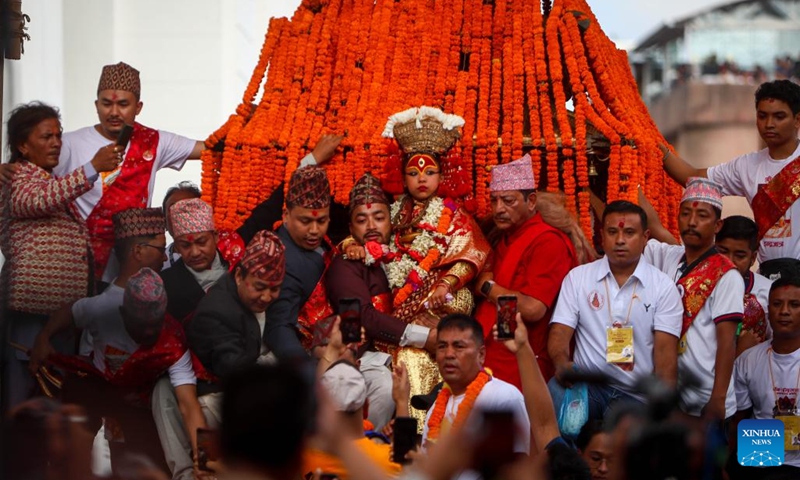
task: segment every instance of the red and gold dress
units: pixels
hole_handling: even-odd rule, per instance
[[[482,268],[491,248],[475,222],[455,201],[434,196],[424,202],[417,202],[412,197],[404,195],[391,205],[393,233],[385,263],[386,274],[392,291],[393,302],[392,315],[406,322],[435,328],[442,316],[452,313],[471,314],[474,307],[474,298],[466,286]],[[395,360],[404,362],[408,369],[411,386],[411,395],[426,394],[441,380],[436,364],[425,350],[404,346],[395,352]],[[443,306],[435,309],[427,308],[426,303],[443,279],[448,285],[453,298]],[[419,412],[420,417],[424,422],[424,412]]]

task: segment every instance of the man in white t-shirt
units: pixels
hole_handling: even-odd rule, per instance
[[[90,231],[94,255],[96,279],[100,279],[106,269],[107,263],[111,265],[103,280],[108,281],[117,273],[118,267],[110,253],[113,241],[113,233],[110,228],[111,215],[127,208],[142,208],[150,205],[157,171],[164,168],[180,170],[187,159],[199,159],[205,143],[160,130],[155,130],[136,123],[136,118],[144,105],[140,99],[141,87],[138,71],[124,62],[113,65],[104,65],[98,86],[95,104],[99,120],[98,124],[65,133],[62,138],[63,143],[58,165],[54,170],[55,176],[63,176],[82,165],[96,153],[100,148],[116,141],[125,124],[134,126],[134,131],[126,150],[120,153],[121,164],[116,170],[99,174],[101,181],[95,182],[94,187],[75,201],[79,211],[86,220]]]
[[[740,156],[728,162],[706,169],[698,169],[671,153],[663,145],[664,157],[664,168],[669,175],[683,186],[690,177],[706,177],[722,186],[723,195],[745,196],[752,208],[759,228],[760,247],[759,252],[760,270],[767,278],[784,271],[791,273],[800,272],[800,227],[792,224],[800,222],[800,204],[797,200],[800,189],[800,159],[800,140],[796,137],[800,124],[800,86],[788,80],[777,80],[762,84],[755,93],[757,130],[768,148]],[[780,259],[788,259],[790,262],[769,263]]]
[[[680,389],[680,408],[689,415],[719,420],[727,418],[735,413],[736,405],[731,377],[735,355],[735,334],[743,312],[744,283],[741,276],[729,259],[717,253],[714,244],[715,235],[721,227],[722,192],[720,186],[704,178],[691,178],[688,183],[680,205],[678,224],[683,246],[670,245],[653,240],[648,241],[643,258],[675,281],[682,296],[684,311],[679,343],[678,370]]]
[[[565,386],[563,375],[574,368],[582,372],[606,374],[613,384],[589,386],[589,420],[601,419],[614,401],[644,401],[644,397],[635,390],[637,381],[644,376],[655,374],[670,385],[675,385],[677,378],[677,344],[681,331],[683,310],[679,293],[670,277],[640,258],[649,237],[646,214],[638,205],[625,201],[614,201],[605,208],[602,221],[603,246],[606,256],[591,263],[576,267],[565,277],[551,322],[548,343],[548,349],[556,367],[556,376],[550,380],[549,387],[556,409],[560,408]],[[570,357],[570,345],[574,337],[574,354]]]
[[[424,448],[428,447],[452,428],[467,424],[469,428],[478,428],[480,420],[478,411],[508,411],[512,413],[516,431],[507,433],[515,436],[513,451],[519,454],[529,454],[531,429],[522,394],[515,386],[491,376],[483,367],[485,356],[484,334],[481,324],[471,317],[463,314],[452,314],[442,318],[437,327],[436,363],[447,387],[442,389],[433,405],[428,411],[423,429],[422,444]]]
[[[746,418],[765,419],[779,419],[784,421],[784,437],[791,439],[800,435],[800,412],[797,407],[800,396],[800,277],[783,277],[773,283],[770,291],[769,318],[773,331],[773,341],[762,343],[746,351],[736,360],[734,379],[737,403],[737,412],[734,418],[734,428],[739,421]],[[741,467],[737,458],[732,458],[728,466],[728,472],[732,480],[740,478],[762,478],[766,475],[771,475],[779,470],[795,474],[784,478],[800,478],[800,445],[793,445],[785,450],[784,466],[768,468],[749,468]]]

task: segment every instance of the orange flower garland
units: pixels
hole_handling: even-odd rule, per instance
[[[583,232],[590,236],[588,126],[605,137],[610,145],[609,177],[606,192],[608,201],[623,198],[636,201],[636,185],[642,185],[661,217],[673,230],[680,188],[663,174],[659,144],[666,144],[641,100],[625,54],[607,38],[585,0],[555,0],[544,5],[536,1],[485,0],[304,0],[290,19],[272,19],[257,62],[234,115],[207,138],[203,161],[202,185],[205,199],[213,204],[218,228],[236,229],[262,199],[287,178],[323,133],[346,133],[339,152],[327,165],[335,200],[344,204],[356,178],[368,170],[379,175],[391,153],[380,131],[388,115],[418,104],[436,105],[467,120],[455,152],[461,154],[460,167],[446,175],[459,184],[450,187],[479,217],[489,213],[488,184],[492,165],[513,160],[530,149],[535,176],[550,190],[564,189],[569,209],[578,214]],[[566,109],[571,96],[574,121]]]
[[[454,421],[451,428],[454,429],[460,428],[466,421],[474,406],[475,401],[486,384],[491,380],[491,376],[487,372],[482,370],[474,380],[468,386],[465,393],[464,398],[460,404]],[[428,421],[428,433],[427,440],[433,442],[439,439],[441,428],[443,422],[447,404],[452,394],[449,386],[445,384],[438,394],[435,402],[435,406]]]

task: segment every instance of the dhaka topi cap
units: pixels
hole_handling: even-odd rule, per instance
[[[722,187],[718,184],[706,178],[698,177],[690,177],[687,181],[686,186],[680,203],[688,201],[707,203],[722,211]]]
[[[123,306],[127,315],[139,320],[151,320],[164,317],[167,305],[167,297],[163,282],[160,276],[154,270],[144,267],[128,279],[123,295]]]
[[[325,171],[322,167],[312,165],[301,168],[297,170],[293,173],[289,182],[286,198],[286,204],[289,208],[297,206],[310,209],[322,209],[330,206],[331,200],[330,185]]]
[[[120,62],[114,65],[107,65],[103,67],[98,86],[98,93],[103,90],[121,90],[133,93],[137,98],[140,97],[141,88],[139,71],[124,62]]]
[[[491,171],[492,176],[490,184],[490,191],[534,190],[536,187],[530,154],[526,154],[525,156],[517,160],[504,164],[499,164],[493,167]]]
[[[134,208],[121,211],[113,215],[112,219],[114,228],[114,235],[116,240],[120,240],[125,238],[157,235],[165,233],[165,219],[161,208]]]
[[[173,237],[179,237],[183,235],[200,233],[215,230],[212,207],[202,200],[198,198],[193,198],[179,201],[170,206],[168,213]]]
[[[365,173],[355,184],[350,192],[349,209],[351,214],[358,206],[376,204],[376,203],[389,205],[390,202],[382,187],[380,180],[369,173]]]
[[[321,383],[326,390],[331,400],[336,411],[352,413],[356,411],[364,406],[367,396],[367,389],[366,382],[362,373],[352,364],[346,361],[340,361],[333,364],[321,377]]]
[[[266,282],[273,284],[278,284],[283,281],[285,274],[285,248],[278,236],[273,232],[267,230],[263,230],[256,233],[256,234],[246,247],[245,252],[240,264],[247,272]]]

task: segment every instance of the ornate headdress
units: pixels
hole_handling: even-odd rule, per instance
[[[253,275],[264,281],[274,284],[281,283],[285,275],[285,248],[280,239],[274,232],[263,230],[257,233],[246,247],[245,254],[241,261],[240,265]]]
[[[528,190],[532,190],[536,188],[535,180],[532,165],[531,155],[527,154],[524,157],[505,164],[500,164],[493,167],[491,173],[490,191]]]
[[[287,206],[297,206],[310,209],[322,209],[330,206],[331,201],[330,184],[324,169],[318,166],[306,166],[295,171],[292,175],[290,179],[285,200]]]
[[[420,168],[416,156],[423,156],[437,162],[439,157],[448,151],[461,136],[459,128],[463,126],[465,122],[460,116],[444,113],[440,109],[426,106],[412,108],[390,116],[382,135],[388,138],[395,138],[403,151],[407,156],[406,167]]]
[[[170,222],[173,237],[179,237],[183,235],[200,233],[215,230],[212,207],[199,198],[193,198],[179,201],[173,204],[169,209],[168,215]]]
[[[131,92],[138,97],[140,96],[141,86],[140,82],[139,71],[124,62],[120,62],[114,65],[107,65],[103,67],[97,90],[99,92],[103,90],[121,90]]]
[[[685,190],[682,197],[681,202],[692,201],[704,202],[722,210],[722,187],[718,184],[706,178],[698,177],[690,177],[687,181]]]
[[[113,215],[112,220],[114,227],[114,235],[116,240],[133,237],[157,235],[165,233],[165,218],[161,208],[131,208],[117,213]]]

